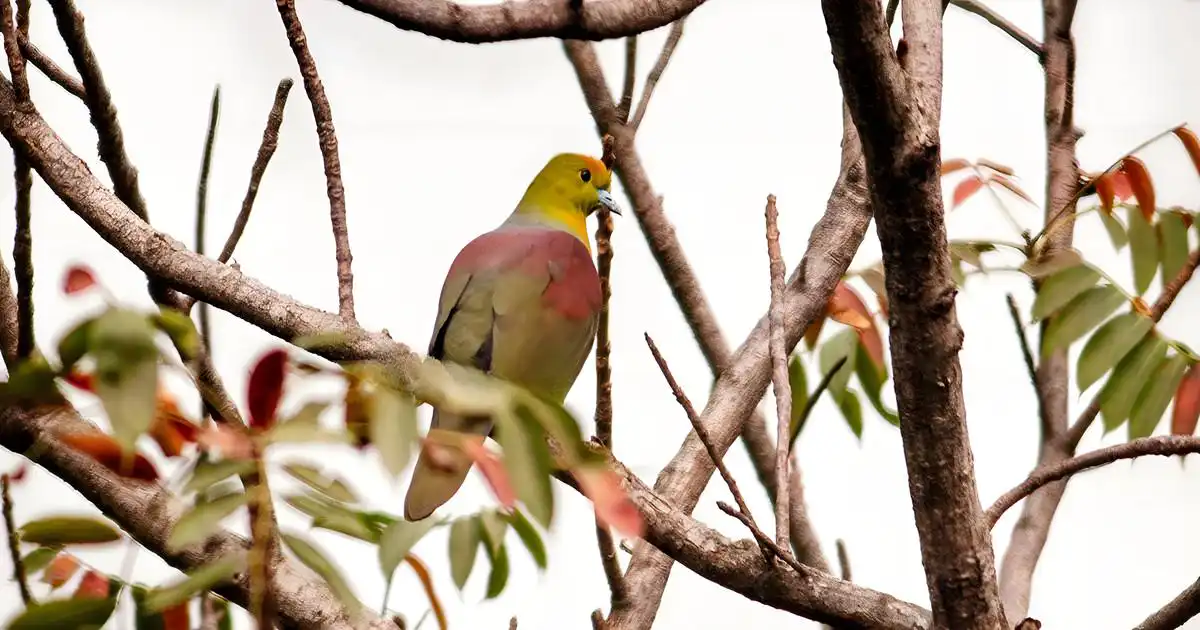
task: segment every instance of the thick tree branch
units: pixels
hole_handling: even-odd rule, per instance
[[[344,5],[383,20],[403,30],[414,31],[437,38],[466,43],[486,43],[511,40],[550,37],[565,39],[594,40],[611,39],[630,36],[661,27],[681,19],[703,4],[705,0],[529,0],[478,5],[461,4],[448,0],[337,0]]]
[[[1149,616],[1133,629],[1136,630],[1173,630],[1181,627],[1191,619],[1200,614],[1200,579],[1198,579],[1163,607]]]
[[[862,138],[884,264],[889,305],[892,365],[906,464],[935,627],[997,629],[1007,626],[997,594],[990,536],[982,520],[965,417],[959,354],[963,335],[956,316],[940,184],[941,14],[941,0],[906,0],[901,7],[907,48],[903,68],[894,52],[877,0],[823,0],[822,6],[843,91],[854,122]]]
[[[0,260],[0,353],[10,374],[17,364],[19,358],[18,351],[19,322],[18,315],[18,304],[13,290],[12,279],[6,266]]]
[[[275,0],[286,31],[289,44],[296,58],[315,119],[324,166],[335,247],[338,283],[339,315],[351,321],[355,319],[353,288],[352,257],[348,234],[344,189],[342,181],[337,138],[332,118],[330,105],[317,71],[315,61],[308,49],[307,40],[295,8],[295,0]]]
[[[18,324],[15,358],[23,359],[31,354],[35,346],[35,333],[33,291],[34,272],[32,259],[31,206],[32,172],[24,156],[14,149],[15,227],[13,255],[15,264],[17,288],[17,309],[16,316]],[[14,20],[12,4],[5,0],[0,0],[0,27],[3,31],[3,42],[15,94],[16,106],[29,110],[33,109],[25,67],[25,61],[19,49],[19,37],[23,34],[27,36],[29,23],[29,4],[27,0],[21,2],[18,19]]]

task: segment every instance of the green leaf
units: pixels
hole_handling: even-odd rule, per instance
[[[178,551],[190,545],[204,541],[219,527],[220,522],[249,501],[249,495],[245,493],[233,493],[205,502],[199,502],[176,522],[167,541],[167,548],[172,551]]]
[[[1170,403],[1191,362],[1185,355],[1176,354],[1161,362],[1143,388],[1133,407],[1128,426],[1130,440],[1150,436]]]
[[[584,440],[577,421],[562,405],[540,398],[527,390],[516,394],[514,404],[518,415],[525,413],[531,414],[548,434],[562,447],[564,457],[571,461],[582,459],[587,460],[589,451],[583,448]],[[519,407],[527,407],[527,411],[522,411]]]
[[[117,601],[115,597],[107,598],[89,598],[54,600],[30,605],[7,626],[8,630],[46,630],[52,628],[58,628],[76,630],[98,630],[105,625],[115,609]]]
[[[355,503],[358,499],[350,488],[340,479],[328,477],[316,468],[308,465],[293,462],[284,465],[283,469],[292,476],[312,489],[337,501]]]
[[[137,437],[148,431],[153,421],[157,405],[158,374],[157,363],[159,352],[154,340],[154,329],[145,316],[133,311],[122,309],[111,309],[97,317],[90,334],[90,353],[95,361],[96,392],[102,402],[114,431],[114,436],[125,449],[132,450]]]
[[[304,405],[300,411],[289,419],[275,424],[267,433],[267,440],[269,444],[284,443],[318,443],[351,444],[352,440],[350,435],[344,430],[330,430],[321,426],[319,422],[319,415],[329,404],[311,402]]]
[[[206,460],[202,461],[197,464],[184,488],[184,493],[200,492],[209,488],[215,484],[234,475],[248,474],[254,471],[257,465],[251,460],[239,460],[227,459],[218,461]]]
[[[368,515],[350,510],[340,505],[313,494],[285,496],[286,503],[313,518],[312,527],[326,529],[371,543],[377,543],[385,525],[371,520]]]
[[[91,331],[94,326],[95,318],[87,318],[77,324],[60,339],[58,346],[58,353],[62,371],[67,372],[87,353],[89,344]]]
[[[1124,227],[1118,218],[1114,214],[1100,211],[1099,214],[1110,239],[1115,249],[1119,251],[1125,247],[1128,243],[1128,237]]]
[[[843,416],[854,435],[861,440],[863,428],[862,409],[861,403],[858,398],[857,393],[853,388],[847,388],[840,399],[838,400],[838,404]]]
[[[184,578],[167,586],[151,590],[146,596],[143,603],[146,611],[160,611],[179,603],[185,601],[198,594],[225,582],[239,572],[244,571],[247,565],[246,553],[240,551],[222,557],[193,571]]]
[[[416,410],[412,397],[385,385],[377,385],[364,406],[369,420],[370,441],[378,450],[381,459],[386,469],[394,476],[400,475],[409,462],[418,437]]]
[[[296,555],[298,559],[325,580],[341,603],[355,614],[361,605],[342,575],[335,565],[328,560],[316,547],[300,536],[281,532],[280,537],[291,552]]]
[[[458,518],[452,523],[449,538],[449,552],[452,578],[457,588],[461,591],[465,585],[472,571],[481,539],[479,522],[473,517]]]
[[[1136,312],[1130,312],[1115,316],[1098,328],[1085,345],[1078,359],[1077,366],[1077,383],[1081,392],[1094,384],[1138,344],[1153,327],[1153,320]]]
[[[151,320],[156,327],[168,336],[185,361],[191,361],[196,357],[200,349],[200,337],[193,321],[189,315],[170,308],[163,308],[158,312],[151,315]]]
[[[550,474],[551,461],[542,427],[526,405],[516,405],[513,413],[498,414],[494,437],[504,450],[504,465],[508,471],[517,496],[524,504],[534,518],[544,527],[549,527],[553,514],[554,505]]]
[[[520,510],[515,510],[511,513],[504,516],[511,525],[539,568],[544,570],[548,565],[548,556],[543,540],[534,526]]]
[[[132,597],[134,604],[134,608],[135,630],[167,630],[165,627],[165,621],[161,612],[146,609],[144,601],[149,591],[145,586],[135,584],[132,588]]]
[[[1032,309],[1032,316],[1034,320],[1041,320],[1052,315],[1081,294],[1096,285],[1101,278],[1101,274],[1086,263],[1060,271],[1046,278],[1036,296]]]
[[[482,533],[484,541],[488,544],[492,552],[494,552],[504,545],[504,538],[508,524],[496,510],[484,510],[479,515]]]
[[[509,576],[510,568],[506,547],[502,545],[494,551],[485,545],[485,549],[491,562],[491,570],[489,574],[485,599],[493,599],[503,592]]]
[[[868,354],[864,344],[860,343],[857,346],[857,353],[855,361],[855,372],[867,398],[877,412],[886,420],[895,426],[899,426],[898,413],[885,405],[882,398],[883,386],[888,380],[888,372],[886,366],[877,366]]]
[[[1028,259],[1021,265],[1020,270],[1027,274],[1030,278],[1038,279],[1047,277],[1065,269],[1073,267],[1083,263],[1083,259],[1077,250],[1070,249],[1056,251],[1043,258]]]
[[[218,616],[218,630],[233,630],[232,616],[229,602],[220,598],[212,597],[216,616]]]
[[[1175,278],[1186,263],[1189,255],[1188,230],[1181,215],[1175,212],[1166,212],[1159,215],[1158,229],[1161,242],[1160,260],[1162,268],[1161,281],[1164,288]]]
[[[1156,231],[1147,221],[1136,207],[1130,206],[1128,210],[1128,232],[1130,244],[1135,290],[1138,295],[1143,295],[1150,285],[1159,265],[1158,240]]]
[[[22,563],[28,576],[32,576],[43,570],[60,553],[61,549],[57,547],[40,547],[25,555],[22,559]]]
[[[40,353],[35,353],[19,363],[10,373],[8,381],[0,383],[0,402],[16,406],[31,406],[42,404],[60,402],[62,397],[55,380],[57,375],[53,369]]]
[[[120,540],[122,534],[106,522],[86,517],[50,517],[28,522],[18,529],[22,542],[49,547],[59,547],[72,544],[101,544]]]
[[[1049,320],[1041,338],[1041,357],[1044,359],[1058,349],[1066,348],[1102,322],[1126,300],[1118,288],[1112,285],[1103,285],[1089,289],[1074,299]]]
[[[439,521],[427,518],[421,521],[413,522],[398,520],[385,529],[380,538],[379,547],[379,553],[380,565],[385,579],[390,578],[396,569],[413,548]]]
[[[951,259],[951,268],[950,268],[952,280],[954,281],[955,285],[960,287],[965,284],[966,278],[962,265],[962,260],[958,257],[952,254]]]
[[[792,395],[792,404],[791,408],[790,425],[793,429],[792,433],[797,433],[802,429],[804,410],[808,401],[808,392],[806,374],[802,358],[799,354],[795,354],[790,357],[788,365],[789,383]]]
[[[1129,417],[1138,394],[1155,369],[1162,361],[1167,351],[1167,343],[1154,332],[1148,335],[1125,357],[1120,361],[1098,395],[1098,399],[1106,433],[1117,428]]]
[[[855,360],[857,355],[855,347],[859,342],[857,334],[854,329],[847,327],[829,338],[822,346],[819,355],[819,367],[822,374],[827,374],[839,360],[845,357],[847,361],[830,380],[827,390],[834,400],[840,400],[842,394],[845,390],[850,377],[855,371]]]

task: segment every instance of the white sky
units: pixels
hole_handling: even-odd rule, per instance
[[[331,102],[341,148],[360,321],[422,350],[426,345],[444,271],[462,244],[501,221],[549,155],[562,151],[598,152],[592,121],[557,39],[469,47],[407,33],[327,0],[300,0],[298,7]],[[785,260],[797,263],[839,169],[840,93],[818,2],[712,0],[694,14],[638,137],[643,161],[732,346],[738,344],[766,309],[768,289],[761,211],[767,193],[778,195]],[[241,201],[276,83],[284,75],[296,78],[279,143],[236,258],[244,271],[312,306],[336,309],[335,275],[324,178],[309,106],[273,2],[80,0],[156,227],[192,243],[195,186],[212,86],[221,83],[223,107],[209,192],[209,250],[219,250]],[[1031,612],[1050,628],[1119,628],[1133,625],[1197,578],[1200,471],[1165,459],[1146,459],[1085,474],[1070,484],[1037,573]],[[1185,120],[1200,126],[1200,89],[1193,76],[1200,2],[1083,0],[1078,9],[1077,123],[1088,132],[1078,147],[1084,169],[1098,171],[1146,138]],[[847,540],[856,582],[928,606],[898,431],[869,411],[860,444],[831,405],[823,400],[798,443],[810,513],[830,559],[838,536]],[[702,406],[712,378],[629,214],[617,223],[612,324],[616,455],[650,483],[689,428],[640,338],[652,333],[691,398]],[[946,18],[943,157],[985,157],[1013,166],[1034,198],[1044,197],[1042,71],[1031,53],[976,17],[951,8]],[[960,360],[983,505],[1025,477],[1036,456],[1036,406],[1003,301],[1010,290],[1027,309],[1033,297],[1022,277],[1000,274],[985,282],[975,277],[958,298],[958,312],[967,336]],[[501,598],[481,604],[488,563],[481,557],[463,598],[449,578],[444,531],[422,541],[415,551],[431,564],[453,628],[501,628],[514,613],[523,628],[587,629],[589,612],[609,601],[595,546],[589,503],[557,484],[560,512],[550,539],[551,568],[541,575],[512,536],[513,574]],[[62,272],[70,262],[87,262],[122,300],[147,307],[143,276],[61,205],[39,180],[34,186],[36,305],[41,346],[50,349],[70,324],[99,305],[93,298],[66,300],[57,292]],[[728,592],[676,566],[655,628],[763,627],[771,623],[811,625]],[[295,451],[342,474],[371,508],[399,513],[407,478],[388,483],[378,460],[327,447]],[[215,319],[215,362],[241,404],[250,362],[277,340],[220,312]],[[59,134],[104,178],[84,106],[31,70],[35,101]],[[1168,138],[1146,152],[1162,205],[1200,206],[1200,184],[1180,147]],[[364,602],[377,607],[384,589],[373,547],[321,531],[314,539],[339,562]],[[96,510],[46,472],[36,469],[15,492],[17,522],[52,513]],[[951,236],[1016,240],[987,195],[979,195],[949,218]],[[1128,259],[1113,254],[1097,218],[1084,219],[1075,242],[1119,281],[1131,285]],[[1197,347],[1200,336],[1186,324],[1200,309],[1200,290],[1188,287],[1162,325],[1166,332]],[[71,65],[47,7],[35,2],[32,39],[65,67]],[[390,605],[413,622],[428,608],[410,571],[400,569]],[[1040,1],[993,0],[988,4],[1040,40]],[[728,493],[718,480],[703,496],[695,516],[733,537],[746,531],[714,507]],[[762,519],[770,509],[740,445],[726,459]],[[568,400],[590,434],[595,372],[590,359]],[[492,500],[475,475],[445,511],[465,514]],[[599,47],[611,85],[620,86],[623,44],[614,40]],[[155,583],[178,574],[145,552],[138,560],[136,578]],[[645,35],[638,50],[642,76],[652,65],[667,29]],[[107,570],[117,572],[124,548],[81,554]],[[873,227],[853,267],[869,266],[880,254]],[[998,560],[1019,510],[1013,508],[995,529]],[[0,598],[0,619],[12,615],[18,598],[11,583]],[[283,506],[283,526],[302,531],[306,518]],[[1020,220],[1035,227],[1042,210],[1013,204]],[[291,404],[331,390],[298,388]],[[12,208],[12,186],[0,186],[0,207]],[[1081,448],[1101,446],[1100,429],[1092,430]],[[12,469],[18,458],[4,451],[0,469]],[[4,219],[1,237],[11,244],[12,220]],[[3,151],[0,172],[11,172],[10,153]],[[1088,403],[1073,393],[1073,415]],[[293,487],[281,473],[275,488]],[[1102,442],[1122,441],[1124,429]]]

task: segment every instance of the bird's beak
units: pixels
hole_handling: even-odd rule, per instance
[[[611,193],[605,190],[597,190],[597,196],[599,205],[604,207],[612,213],[620,216],[622,213]]]

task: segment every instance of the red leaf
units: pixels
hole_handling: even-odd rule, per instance
[[[49,563],[43,571],[42,582],[48,584],[54,589],[59,588],[73,577],[79,568],[81,563],[72,555],[65,553],[60,553]]]
[[[11,483],[20,483],[26,476],[28,471],[27,463],[21,462],[13,473],[9,473],[8,477]]]
[[[971,166],[971,162],[963,158],[954,158],[942,162],[940,174],[943,176]]]
[[[869,311],[856,291],[843,281],[839,281],[827,305],[827,314],[831,319],[858,329],[872,328],[873,324]]]
[[[642,517],[622,487],[620,477],[609,468],[580,468],[575,471],[583,492],[594,503],[596,516],[602,526],[610,526],[626,537],[643,537],[645,527]]]
[[[283,386],[288,357],[287,352],[281,348],[267,352],[257,363],[250,373],[248,388],[248,402],[251,428],[268,429],[275,423],[275,415],[283,393]]]
[[[856,329],[859,339],[868,355],[876,366],[881,370],[885,367],[884,361],[882,339],[879,331],[876,327],[872,326],[865,329]]]
[[[251,459],[253,455],[253,446],[249,437],[241,430],[235,429],[228,425],[213,423],[199,430],[196,436],[196,443],[205,451],[217,450],[225,459]]]
[[[1014,194],[1031,203],[1035,203],[1031,196],[1018,186],[1012,180],[1005,176],[997,174],[991,177],[991,181],[999,184]]]
[[[987,168],[1004,176],[1014,176],[1015,172],[1011,167],[983,158],[979,158],[976,162],[979,166]]]
[[[73,599],[90,598],[107,598],[109,595],[109,577],[94,570],[88,570],[84,575],[76,589],[72,597]]]
[[[184,601],[162,610],[161,614],[163,623],[162,630],[189,630],[191,627],[190,620],[189,601]]]
[[[113,437],[99,432],[90,433],[64,433],[57,437],[69,446],[89,456],[108,469],[123,477],[149,482],[153,482],[159,480],[159,475],[154,465],[141,453],[125,453]]]
[[[977,175],[974,174],[963,180],[955,187],[952,198],[951,209],[956,208],[981,189],[984,183],[982,179]]]
[[[1102,211],[1107,214],[1111,214],[1113,207],[1115,194],[1113,177],[1116,173],[1103,174],[1093,179],[1094,184],[1101,206]],[[1123,177],[1121,181],[1125,181]]]
[[[63,378],[66,382],[77,388],[90,393],[95,393],[95,389],[94,376],[90,373],[81,372],[73,368],[69,373],[65,374]]]
[[[462,440],[461,446],[466,453],[473,461],[487,482],[499,502],[505,507],[511,509],[515,506],[516,495],[504,465],[496,454],[482,445],[472,440]]]
[[[1195,431],[1200,414],[1200,364],[1192,364],[1179,386],[1175,395],[1175,401],[1171,426],[1171,434],[1176,435],[1192,435]]]
[[[196,442],[199,431],[199,427],[182,415],[172,394],[164,388],[160,388],[158,396],[158,406],[156,416],[149,432],[166,457],[175,457],[181,455],[186,444]]]
[[[1194,132],[1184,126],[1180,126],[1173,131],[1184,146],[1192,162],[1198,173],[1200,173],[1200,140]]]
[[[1138,158],[1130,156],[1123,159],[1120,169],[1126,176],[1130,187],[1141,211],[1147,221],[1151,221],[1156,211],[1154,187],[1149,172],[1144,163]]]
[[[96,282],[93,272],[87,266],[79,265],[74,265],[69,267],[64,277],[62,286],[64,294],[71,295],[76,294],[86,290],[94,286]]]
[[[1120,201],[1124,201],[1132,197],[1134,193],[1127,175],[1118,168],[1105,176],[1111,184],[1111,189],[1115,198]]]

